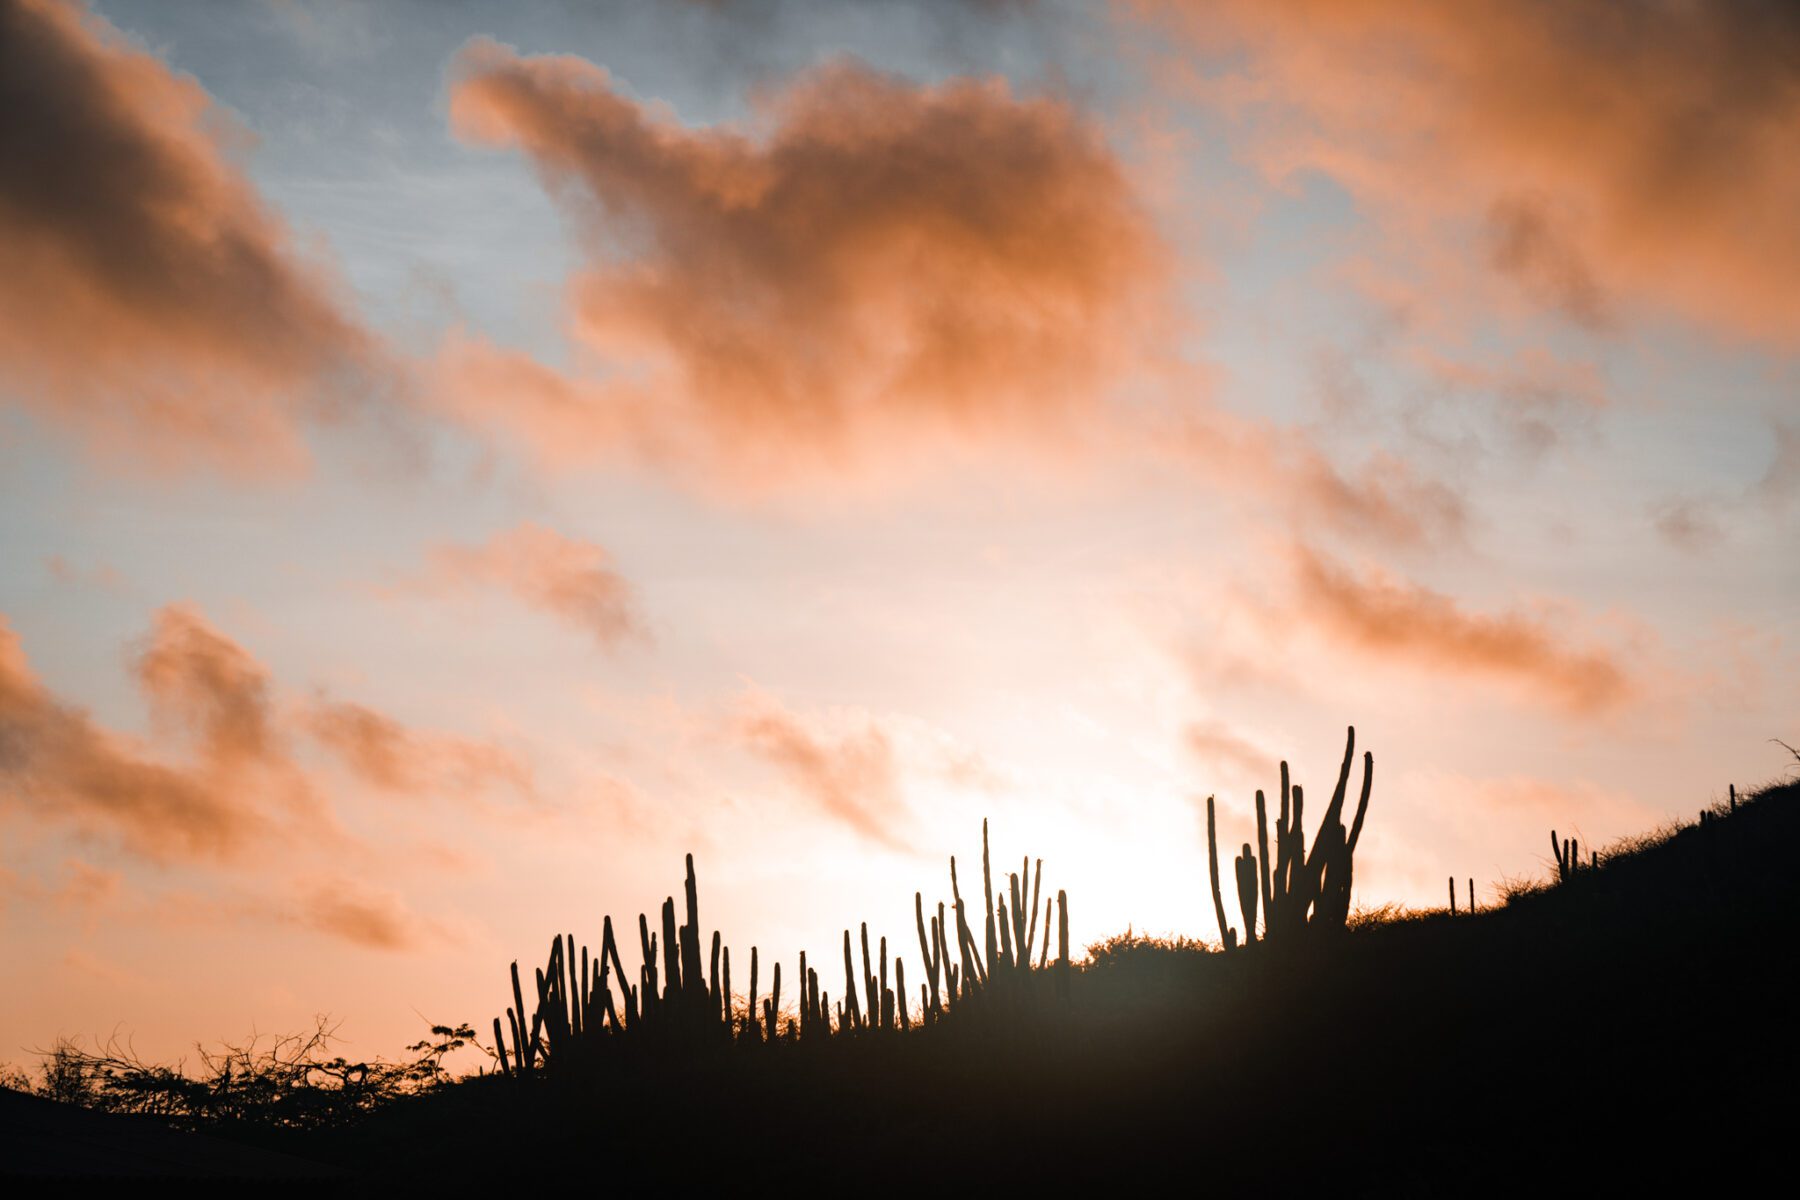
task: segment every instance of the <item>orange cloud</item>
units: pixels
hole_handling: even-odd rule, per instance
[[[0,385],[50,420],[73,428],[103,449],[168,466],[198,459],[243,474],[293,469],[305,462],[302,424],[341,403],[341,383],[367,369],[373,354],[368,337],[343,313],[321,273],[298,258],[286,229],[227,157],[226,120],[199,85],[127,43],[110,25],[71,2],[17,0],[0,6]]]
[[[898,768],[891,739],[871,718],[861,729],[844,734],[815,730],[810,723],[765,696],[752,696],[736,723],[736,734],[745,746],[780,770],[794,788],[827,815],[837,819],[867,839],[901,851],[910,848],[892,827],[904,813]]]
[[[583,232],[590,263],[569,284],[574,333],[607,364],[605,377],[573,382],[530,362],[473,342],[453,343],[445,387],[467,417],[504,428],[553,459],[609,451],[675,459],[749,483],[776,483],[797,469],[843,473],[912,446],[978,438],[994,431],[1053,441],[1097,402],[1165,322],[1159,242],[1103,137],[1066,101],[1014,96],[1003,81],[956,80],[924,87],[846,61],[814,71],[763,102],[753,128],[689,128],[663,107],[627,99],[604,69],[574,57],[524,57],[486,40],[467,47],[454,68],[451,119],[466,140],[522,148]],[[461,370],[473,361],[484,377],[471,385]]]
[[[390,951],[409,949],[419,941],[417,923],[400,898],[388,892],[374,890],[347,880],[338,879],[319,883],[307,889],[293,910],[292,919],[308,928],[371,949]]]
[[[1565,4],[1550,0],[1479,0],[1449,5],[1400,0],[1244,0],[1219,4],[1142,3],[1138,11],[1176,19],[1199,47],[1234,64],[1224,76],[1189,76],[1204,96],[1251,120],[1251,151],[1278,177],[1314,168],[1333,175],[1416,246],[1441,233],[1471,233],[1488,264],[1535,302],[1597,329],[1613,323],[1627,303],[1659,305],[1723,332],[1792,347],[1800,343],[1800,224],[1800,155],[1800,15],[1783,4]]]
[[[0,805],[18,807],[39,820],[70,822],[84,832],[111,834],[132,852],[153,860],[235,860],[271,846],[271,834],[281,830],[292,846],[344,846],[316,775],[291,752],[291,734],[298,729],[344,760],[357,777],[386,791],[421,796],[444,792],[465,796],[505,786],[530,799],[534,794],[530,766],[498,745],[415,729],[362,704],[318,702],[296,709],[276,706],[271,674],[248,651],[214,627],[193,607],[173,604],[160,610],[132,665],[157,725],[193,745],[189,762],[164,761],[133,739],[103,729],[81,710],[59,703],[32,674],[16,635],[0,617]]]
[[[1559,708],[1582,716],[1617,708],[1632,697],[1636,687],[1630,674],[1609,651],[1571,647],[1545,620],[1517,612],[1494,616],[1464,611],[1452,598],[1377,571],[1360,578],[1303,548],[1296,553],[1296,579],[1300,613],[1329,634],[1374,656],[1406,661],[1441,673],[1497,679],[1520,685]]]
[[[239,853],[264,830],[265,821],[249,794],[203,772],[156,762],[129,741],[97,726],[85,712],[57,703],[32,673],[15,632],[0,618],[0,779],[0,803],[16,804],[35,815],[70,820],[85,830],[113,833],[132,851],[158,861],[180,858],[227,858]]]
[[[337,754],[358,777],[386,791],[418,796],[440,790],[467,796],[495,785],[507,786],[525,798],[535,794],[529,767],[500,746],[447,735],[421,733],[382,713],[359,704],[339,702],[316,705],[306,716],[307,728],[319,742]]]
[[[430,584],[454,586],[480,585],[500,587],[512,591],[524,602],[588,634],[603,649],[642,633],[629,584],[610,565],[610,556],[599,544],[567,537],[538,524],[526,522],[477,546],[443,545],[432,550]]]
[[[209,759],[222,765],[269,763],[285,759],[271,727],[268,671],[237,643],[214,629],[194,607],[171,604],[159,610],[147,645],[135,662],[136,675],[156,717],[171,726],[199,737]]]

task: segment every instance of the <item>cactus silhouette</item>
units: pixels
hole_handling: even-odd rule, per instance
[[[1259,856],[1247,842],[1236,862],[1240,906],[1245,924],[1245,946],[1256,940],[1255,917],[1259,892],[1263,914],[1263,940],[1286,940],[1311,930],[1342,929],[1347,924],[1353,885],[1353,856],[1363,828],[1372,787],[1373,756],[1365,752],[1360,796],[1351,825],[1346,830],[1342,817],[1354,755],[1355,732],[1351,726],[1336,787],[1308,852],[1304,832],[1304,791],[1298,784],[1291,784],[1287,761],[1280,763],[1280,806],[1274,830],[1275,862],[1270,869],[1265,797],[1258,791],[1256,799]],[[1207,811],[1209,877],[1221,942],[1230,950],[1238,944],[1237,932],[1228,924],[1219,879],[1215,798],[1208,796]]]

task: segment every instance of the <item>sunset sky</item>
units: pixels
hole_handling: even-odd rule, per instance
[[[1126,929],[1217,939],[1206,873],[1205,796],[1233,854],[1284,756],[1310,792],[1328,795],[1351,723],[1377,771],[1356,877],[1359,904],[1443,904],[1446,876],[1474,877],[1479,897],[1546,870],[1551,828],[1602,846],[1784,771],[1800,721],[1800,19],[1781,3],[1041,2],[245,3],[0,1],[0,947],[0,1060],[25,1062],[60,1035],[127,1038],[148,1058],[335,1015],[350,1053],[393,1055],[430,1021],[486,1023],[510,1001],[507,962],[540,960],[555,931],[598,944],[601,916],[654,912],[696,854],[702,910],[737,958],[827,954],[858,920],[916,962],[912,893],[948,899],[948,855],[979,870],[981,818],[992,819],[996,867],[1042,856],[1046,889],[1068,889],[1077,945]]]

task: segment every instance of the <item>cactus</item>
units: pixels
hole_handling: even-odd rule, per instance
[[[938,951],[941,942],[936,917],[932,921],[931,935],[928,941],[921,893],[915,891],[915,917],[921,953],[921,961],[927,976],[926,995],[922,1019],[928,1023],[932,1020],[939,1003],[939,977],[941,962]]]
[[[896,954],[894,961],[895,984],[893,993],[899,1024],[902,1031],[910,1030],[910,1024],[902,958]]]
[[[778,1032],[777,1024],[779,1012],[780,981],[780,964],[778,960],[774,965],[771,992],[765,1013],[766,1033],[766,1040],[772,1043],[776,1040]]]
[[[1236,861],[1236,870],[1240,911],[1245,924],[1244,940],[1246,945],[1256,942],[1257,919],[1259,896],[1257,861],[1249,843],[1244,843],[1241,854]]]
[[[997,905],[997,916],[999,936],[999,957],[995,961],[1002,967],[1010,969],[1014,964],[1012,924],[1005,899],[1001,899]],[[1016,893],[1016,876],[1012,876],[1012,887]],[[1006,972],[1002,971],[1001,977],[1006,979]]]
[[[860,1014],[853,958],[852,940],[850,931],[845,929],[843,941],[843,952],[846,981],[843,1004],[844,1008],[844,1016],[840,1020],[841,1025],[846,1018],[852,1028],[860,1024]]]
[[[1551,830],[1551,840],[1554,854],[1556,858],[1559,882],[1566,883],[1573,877],[1580,865],[1577,843],[1574,837],[1560,843],[1556,831]]]
[[[1354,754],[1354,727],[1348,729],[1347,744],[1336,787],[1308,854],[1304,833],[1304,790],[1290,781],[1288,763],[1280,763],[1280,807],[1274,830],[1274,861],[1271,865],[1265,796],[1256,793],[1258,853],[1246,842],[1236,862],[1240,905],[1245,923],[1245,946],[1256,940],[1255,915],[1259,895],[1263,912],[1262,938],[1266,941],[1293,937],[1310,928],[1341,929],[1347,924],[1353,884],[1353,856],[1364,822],[1372,786],[1373,756],[1365,752],[1362,784],[1356,812],[1348,830],[1341,820]],[[1221,940],[1229,950],[1237,945],[1236,931],[1228,924],[1219,881],[1215,799],[1207,798],[1207,828],[1210,883]]]
[[[871,966],[869,937],[867,925],[864,921],[861,925],[861,942],[864,988],[864,997],[867,1006],[866,1023],[872,1025],[878,1021],[880,1013],[880,992]]]
[[[1236,943],[1235,931],[1228,926],[1225,909],[1220,888],[1220,878],[1217,852],[1215,798],[1209,794],[1207,801],[1207,829],[1209,853],[1209,873],[1212,897],[1214,902],[1216,918],[1222,944],[1228,949],[1233,948]]]
[[[983,819],[983,843],[982,852],[983,878],[986,914],[985,933],[985,960],[987,967],[985,974],[991,976],[997,969],[997,937],[995,903],[992,885],[989,846],[988,821]]]
[[[1070,985],[1069,937],[1068,926],[1068,909],[1066,892],[1059,890],[1057,894],[1058,928],[1057,992],[1060,998],[1065,1000],[1069,997]]]
[[[641,961],[634,978],[624,968],[611,917],[604,916],[599,950],[578,944],[572,932],[553,936],[543,967],[533,969],[535,1005],[527,1009],[518,961],[510,965],[513,1004],[492,1020],[499,1071],[513,1079],[544,1070],[563,1071],[591,1061],[606,1040],[650,1036],[658,1046],[705,1037],[773,1042],[782,1038],[780,963],[773,965],[771,994],[760,993],[760,952],[752,946],[748,1001],[741,1011],[734,1006],[729,951],[719,930],[711,932],[710,958],[703,960],[694,859],[688,855],[684,893],[686,921],[678,925],[675,896],[665,898],[655,926],[647,913],[638,914]],[[922,892],[915,892],[915,924],[926,977],[915,1022],[901,956],[893,955],[890,987],[887,937],[872,938],[867,923],[860,924],[860,980],[851,930],[844,930],[845,989],[835,1005],[801,952],[798,1019],[786,1022],[786,1036],[813,1039],[864,1029],[889,1033],[935,1023],[993,987],[1006,990],[1008,1005],[991,1011],[997,1019],[1033,993],[1031,951],[1039,948],[1039,971],[1048,961],[1052,907],[1058,919],[1058,993],[1068,994],[1067,896],[1060,891],[1044,904],[1042,941],[1038,932],[1043,862],[1024,856],[1018,874],[1008,874],[1003,895],[993,895],[989,831],[983,822],[983,874],[986,933],[993,945],[985,957],[970,925],[954,858],[950,859],[958,954],[950,952],[950,911],[942,901],[928,921]],[[616,972],[621,995],[615,1004],[611,986]]]

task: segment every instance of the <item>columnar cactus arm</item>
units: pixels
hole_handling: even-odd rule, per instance
[[[696,991],[707,986],[707,979],[703,977],[700,945],[701,929],[697,913],[697,887],[693,855],[689,852],[686,856],[686,869],[685,890],[687,935],[681,947],[682,955],[681,970],[683,985]],[[715,972],[717,964],[715,956],[714,964]]]
[[[875,1024],[879,1018],[881,997],[871,965],[870,946],[867,922],[860,924],[864,986],[864,997],[867,1009],[866,1014],[869,1024]]]
[[[682,986],[681,969],[681,948],[676,927],[674,899],[670,897],[665,899],[662,914],[663,998],[673,1000]]]
[[[910,1024],[902,958],[897,954],[894,961],[895,984],[893,992],[898,1020],[902,1030],[910,1030]]]
[[[767,1026],[767,1040],[773,1043],[778,1033],[780,990],[780,964],[778,960],[774,965],[773,972],[771,995],[769,1000],[766,1020]]]
[[[1333,795],[1321,820],[1311,855],[1306,859],[1305,868],[1308,878],[1307,886],[1315,901],[1322,894],[1327,856],[1334,841],[1329,832],[1332,827],[1341,823],[1342,810],[1354,754],[1354,727],[1349,727],[1346,749]]]
[[[517,1069],[522,1073],[529,1069],[526,1058],[524,1017],[525,1007],[523,1003],[518,964],[516,960],[511,965],[511,977],[516,1009],[509,1009],[509,1015],[513,1019]]]
[[[1059,890],[1057,894],[1058,922],[1058,960],[1057,971],[1058,992],[1065,1000],[1069,994],[1070,957],[1069,952],[1068,907],[1065,891]]]
[[[1347,843],[1348,852],[1354,852],[1362,830],[1372,787],[1373,764],[1372,753],[1365,751],[1363,765],[1363,779],[1356,813],[1350,831]]]
[[[986,916],[985,921],[985,958],[986,968],[984,976],[993,974],[997,969],[997,938],[995,900],[992,883],[987,819],[983,820],[983,878]]]
[[[1245,925],[1244,944],[1249,945],[1256,940],[1256,923],[1259,895],[1256,858],[1249,843],[1244,843],[1241,854],[1236,861],[1236,875],[1240,909]]]
[[[1275,926],[1275,907],[1272,888],[1266,808],[1264,793],[1260,789],[1255,792],[1255,801],[1257,824],[1257,860],[1260,866],[1260,891],[1263,915],[1263,934],[1265,941]]]
[[[1029,928],[1027,932],[1024,959],[1028,965],[1032,947],[1036,942],[1036,933],[1038,922],[1038,904],[1041,892],[1042,859],[1037,859],[1030,903],[1031,914]],[[1048,940],[1048,925],[1046,919],[1045,932],[1045,945]]]
[[[851,933],[846,928],[843,939],[843,953],[846,984],[844,995],[844,1002],[850,1022],[855,1023],[859,1012]]]
[[[721,933],[715,929],[712,938],[710,957],[710,973],[708,977],[708,992],[714,1013],[718,1011],[720,1005],[722,940]]]
[[[1004,968],[1011,968],[1014,960],[1011,928],[1012,923],[1005,899],[1001,899],[997,906],[997,915],[999,935],[999,956],[994,961]],[[1004,970],[1001,975],[1004,979]]]
[[[891,993],[888,988],[888,960],[886,938],[882,937],[879,943],[879,976],[880,1016],[879,1027],[885,1030],[891,1023]]]
[[[1216,832],[1215,798],[1209,794],[1207,801],[1207,826],[1209,874],[1212,895],[1221,943],[1229,947],[1233,940],[1221,894]]]
[[[928,944],[926,924],[922,901],[922,893],[915,891],[915,918],[923,966],[930,980],[933,989],[936,985],[936,971],[932,956],[932,946]]]
[[[961,977],[963,985],[971,988],[984,983],[986,974],[979,954],[975,948],[973,936],[967,921],[966,905],[960,895],[955,856],[950,857],[950,869],[959,946],[958,950],[962,965]]]

